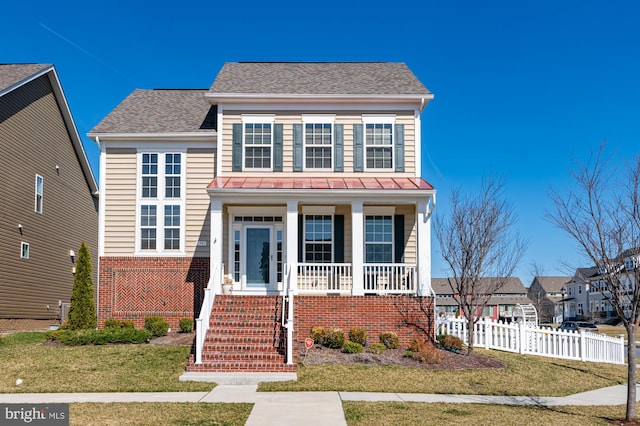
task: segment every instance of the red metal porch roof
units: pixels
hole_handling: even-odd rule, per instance
[[[213,179],[207,188],[226,189],[284,189],[324,190],[335,189],[347,190],[351,189],[358,190],[434,190],[433,186],[421,178],[396,178],[386,177],[382,178],[368,177],[364,178],[308,177],[265,177],[218,177]]]

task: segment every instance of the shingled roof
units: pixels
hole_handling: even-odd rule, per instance
[[[210,94],[276,94],[299,95],[416,95],[428,96],[432,93],[420,82],[404,63],[372,62],[240,62],[236,63],[225,63],[210,89]]]
[[[9,88],[24,81],[25,79],[29,78],[43,70],[44,70],[53,66],[49,64],[0,64],[0,93]]]
[[[511,277],[507,279],[506,283],[499,291],[499,293],[504,294],[512,293],[515,294],[525,294],[528,292],[518,277]],[[432,278],[432,287],[436,294],[439,295],[453,294],[447,278]],[[488,285],[488,281],[492,278],[481,278],[480,285]]]
[[[192,90],[136,90],[121,102],[117,107],[89,132],[89,135],[116,133],[126,134],[197,133],[204,133],[215,134],[216,120],[215,106],[211,106],[204,97],[205,89],[196,89]]]

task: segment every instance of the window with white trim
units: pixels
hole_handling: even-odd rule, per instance
[[[271,169],[272,165],[273,127],[271,123],[263,123],[245,122],[243,139],[244,145],[244,169]]]
[[[334,238],[333,231],[333,215],[304,215],[304,256],[305,262],[314,263],[333,263],[333,242]]]
[[[366,169],[393,170],[393,123],[365,123],[365,136],[364,140],[365,148],[365,159]]]
[[[42,214],[43,212],[43,177],[39,175],[36,175],[35,180],[35,212]]]
[[[325,123],[305,122],[304,141],[305,169],[317,169],[332,170],[333,134],[333,127],[332,123],[324,122]]]
[[[158,253],[179,252],[184,249],[184,168],[183,164],[185,155],[179,152],[147,152],[139,154],[140,167],[138,221],[137,249],[143,252],[154,252]]]
[[[389,215],[369,215],[365,217],[365,263],[393,263],[393,216]]]
[[[29,243],[23,242],[21,242],[21,253],[20,258],[23,259],[29,259],[30,246]]]

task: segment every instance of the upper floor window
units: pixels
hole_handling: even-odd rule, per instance
[[[165,153],[153,152],[140,154],[139,206],[137,210],[138,235],[137,240],[137,248],[142,251],[165,252],[175,252],[183,249],[184,239],[184,201],[183,194],[184,176],[184,153],[169,152]]]
[[[332,153],[333,149],[332,136],[332,123],[306,123],[304,136],[305,138],[305,169],[332,169]]]
[[[43,177],[39,175],[36,175],[35,182],[35,212],[39,213],[43,213]]]
[[[394,147],[395,143],[394,126],[394,117],[388,116],[363,116],[364,126],[364,144],[365,166],[365,170],[394,170]]]
[[[626,259],[625,260],[625,268],[628,270],[632,270],[635,268],[635,264],[634,259],[630,258]]]
[[[244,169],[271,169],[272,159],[272,123],[244,123]]]

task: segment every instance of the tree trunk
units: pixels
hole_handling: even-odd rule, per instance
[[[469,320],[468,323],[468,328],[467,332],[468,336],[468,344],[467,355],[471,355],[473,351],[474,335],[474,324],[473,320]]]
[[[627,393],[626,420],[630,420],[635,419],[636,415],[636,347],[635,343],[636,341],[636,324],[631,324],[627,327],[628,343],[627,354],[628,366]]]

